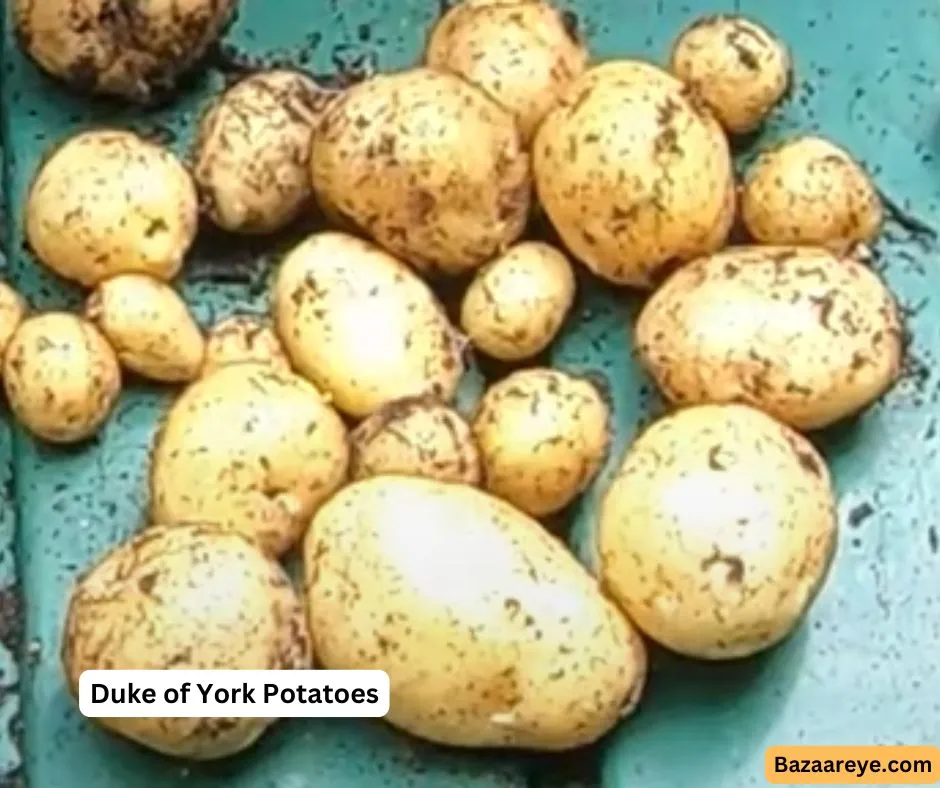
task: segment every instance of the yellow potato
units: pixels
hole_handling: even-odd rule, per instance
[[[250,315],[234,315],[221,321],[209,329],[206,339],[205,358],[201,374],[206,377],[222,367],[237,363],[252,362],[266,363],[278,371],[291,372],[290,364],[283,346],[273,328],[265,321]]]
[[[28,311],[28,305],[21,295],[8,284],[0,282],[0,359],[1,361],[16,330],[25,318]]]

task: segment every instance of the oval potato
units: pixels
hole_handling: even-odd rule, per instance
[[[16,330],[25,318],[28,312],[28,306],[24,298],[7,283],[0,282],[0,362],[4,355]]]
[[[234,315],[220,321],[209,329],[206,339],[205,357],[202,369],[202,376],[207,376],[222,367],[237,363],[252,362],[264,363],[281,372],[291,372],[291,367],[283,346],[272,326],[266,321],[251,315]]]

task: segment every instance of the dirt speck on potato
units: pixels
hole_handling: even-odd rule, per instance
[[[290,372],[291,368],[285,350],[272,325],[266,319],[246,314],[237,314],[221,320],[207,331],[205,355],[201,375],[205,377],[225,366],[238,363],[252,362],[268,364],[277,371]]]

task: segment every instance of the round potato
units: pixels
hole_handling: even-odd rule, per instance
[[[841,259],[820,248],[774,247],[738,247],[692,262],[676,273],[648,300],[638,318],[635,335],[639,358],[666,396],[679,405],[744,401],[799,429],[821,428],[858,412],[887,391],[899,376],[902,357],[902,326],[894,298],[879,277],[867,267],[851,259]]]
[[[362,230],[382,246],[424,272],[456,274],[478,267],[514,242],[523,232],[528,216],[531,198],[529,161],[512,115],[476,88],[452,74],[422,68],[372,78],[348,89],[328,110],[314,138],[311,160],[314,192],[326,214]]]
[[[451,746],[566,750],[597,740],[637,705],[646,677],[645,645],[619,611],[601,594],[597,583],[557,539],[512,506],[469,486],[402,476],[383,476],[357,482],[343,489],[318,512],[304,542],[304,564],[309,618],[316,656],[325,668],[384,669],[391,679],[391,705],[386,720],[413,735]]]
[[[272,326],[263,320],[251,315],[233,315],[219,322],[209,329],[206,339],[205,356],[201,375],[206,376],[225,366],[238,363],[253,362],[265,363],[280,372],[290,372],[291,368],[285,350]]]
[[[172,153],[128,131],[99,130],[77,134],[52,152],[40,169],[28,194],[25,231],[28,243],[40,261],[60,275],[90,288],[116,274],[138,272],[166,281],[176,276],[197,232],[198,216],[196,191],[188,172]]]
[[[786,637],[803,617],[825,579],[835,551],[837,534],[834,493],[823,459],[803,437],[759,411],[743,405],[707,405],[684,409],[651,425],[629,450],[600,508],[597,536],[603,585],[630,619],[652,639],[686,656],[714,660],[744,657],[772,646]]]
[[[406,397],[432,393],[443,401],[452,400],[464,370],[462,354],[464,343],[427,285],[402,263],[370,243],[341,233],[328,232],[313,235],[288,254],[278,273],[274,290],[274,311],[277,330],[295,368],[331,396],[336,407],[354,417],[366,417],[385,404]]]
[[[592,68],[569,86],[557,107],[550,111],[540,128],[533,147],[533,164],[538,195],[547,215],[569,250],[598,275],[616,284],[651,289],[676,261],[684,261],[716,250],[724,244],[733,222],[735,195],[734,179],[727,138],[714,117],[679,80],[654,65],[627,60],[613,61]]]
[[[544,516],[561,510],[589,485],[605,460],[610,442],[610,408],[593,383],[556,370],[533,368],[515,372],[492,386],[484,394],[472,424],[473,434],[482,453],[485,485],[489,491],[531,515]]]
[[[137,274],[123,274],[101,282],[88,298],[85,311],[86,317],[97,325],[114,349],[124,367],[144,377],[163,382],[182,382],[192,380],[198,376],[203,362],[205,342],[199,327],[182,298],[168,285],[147,275]]]
[[[792,61],[787,47],[762,25],[740,16],[719,14],[699,19],[683,32],[674,43],[670,58],[670,70],[681,80],[692,87],[709,105],[726,130],[734,134],[745,134],[756,130],[771,111],[785,95],[791,83]]]
[[[19,293],[6,283],[0,282],[0,359],[1,361],[16,330],[25,318],[28,311],[27,303]]]
[[[77,699],[80,675],[87,670],[291,670],[310,669],[312,660],[303,606],[283,569],[240,536],[209,525],[193,524],[175,527],[152,526],[117,546],[81,575],[69,599],[62,641],[62,663],[70,692]],[[197,760],[223,758],[250,747],[275,720],[264,718],[142,718],[104,718],[96,721],[107,729],[163,754]]]
[[[523,242],[512,247],[505,253],[479,270],[465,293],[461,308],[461,325],[473,344],[492,357],[506,361],[516,361],[532,357],[546,348],[555,337],[574,301],[576,285],[573,271],[565,255],[548,244],[536,242]]]
[[[278,557],[298,542],[318,506],[345,481],[350,457],[345,424],[310,383],[295,375],[277,371],[265,364],[244,363],[225,367],[191,385],[173,404],[157,436],[151,466],[151,521],[169,524],[197,521],[213,522],[253,539],[268,553]]]
[[[6,393],[12,410],[18,421],[38,437],[53,443],[72,443],[86,439],[96,432],[108,417],[121,391],[121,371],[114,350],[93,324],[76,315],[52,312],[26,318],[15,331],[4,356],[3,377]]]
[[[742,220],[754,240],[766,244],[822,245],[839,253],[849,252],[858,244],[867,244],[875,241],[883,222],[883,207],[877,190],[862,166],[843,149],[826,140],[816,137],[802,137],[788,141],[761,154],[746,175],[741,197]]]

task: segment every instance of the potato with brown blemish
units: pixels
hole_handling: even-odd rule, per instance
[[[69,691],[77,700],[80,675],[87,670],[304,670],[313,666],[303,606],[284,570],[241,536],[204,523],[171,527],[154,525],[136,534],[103,556],[79,577],[69,599],[62,640],[61,660]],[[251,747],[275,720],[268,718],[141,718],[103,718],[95,721],[108,730],[165,755],[197,760],[221,759]]]
[[[61,276],[90,288],[107,278],[122,273],[145,273],[167,282],[179,272],[185,255],[196,235],[198,220],[196,191],[190,176],[178,159],[169,151],[128,131],[99,130],[79,133],[54,150],[41,167],[29,191],[26,209],[25,236],[37,259]]]
[[[274,370],[266,364],[244,363],[225,367],[189,386],[171,407],[156,438],[151,467],[151,521],[169,525],[197,521],[213,522],[255,540],[269,555],[281,556],[298,542],[317,508],[345,482],[350,454],[345,425],[313,385],[298,376]]]
[[[512,247],[505,253],[480,269],[465,293],[461,307],[461,324],[474,346],[493,357],[505,361],[517,361],[535,356],[547,347],[556,336],[574,301],[576,286],[573,270],[566,256],[550,245],[539,242],[523,242]]]
[[[825,580],[836,549],[837,533],[834,492],[825,462],[805,438],[766,415],[745,405],[707,405],[683,409],[649,426],[629,450],[600,507],[597,536],[602,583],[617,604],[644,633],[666,647],[690,657],[712,660],[741,658],[767,649],[784,639],[803,618]]]
[[[636,707],[645,683],[647,660],[643,641],[560,540],[511,505],[470,486],[403,476],[382,476],[356,482],[340,491],[318,512],[304,541],[304,569],[308,615],[317,659],[327,669],[382,669],[388,673],[392,690],[387,722],[416,736],[450,746],[513,748],[549,751],[572,749],[596,741]]]
[[[313,189],[324,212],[335,220],[363,232],[385,248],[423,272],[459,274],[480,266],[514,242],[524,232],[531,200],[529,160],[513,116],[480,90],[452,74],[420,68],[397,73],[375,76],[346,90],[329,108],[314,138],[311,159]]]
[[[732,247],[718,254],[692,262],[677,272],[649,299],[640,314],[634,334],[640,360],[668,399],[680,405],[734,402],[748,403],[801,430],[819,429],[858,412],[882,396],[899,377],[902,358],[902,326],[895,299],[879,276],[858,261],[836,257],[824,249],[808,247]]]
[[[484,394],[473,421],[473,433],[483,456],[484,483],[487,490],[533,516],[551,515],[565,507],[591,483],[606,458],[610,440],[610,408],[594,384],[558,370],[542,368],[532,368],[514,372],[489,388]]]
[[[3,357],[15,332],[27,315],[28,305],[23,297],[7,283],[0,282],[0,362]]]
[[[557,106],[549,112],[539,130],[533,148],[533,166],[538,196],[547,214],[567,248],[599,276],[615,284],[651,289],[676,262],[682,262],[721,248],[732,226],[735,203],[735,186],[727,137],[706,106],[676,78],[652,64],[622,59],[595,66],[570,85]]]
[[[29,316],[21,322],[9,343],[3,362],[3,380],[8,400],[16,419],[31,432],[45,441],[64,444],[81,441],[96,433],[110,414],[121,390],[121,374],[118,360],[110,344],[92,323],[76,315],[55,312]]]
[[[206,340],[205,357],[201,373],[205,377],[225,366],[238,363],[253,362],[266,363],[279,372],[291,372],[291,367],[284,348],[274,329],[267,321],[255,316],[242,314],[229,316],[208,329]]]

